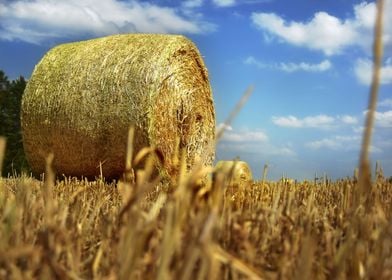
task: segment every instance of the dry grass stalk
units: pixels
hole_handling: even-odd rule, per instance
[[[134,134],[135,130],[133,126],[131,127],[130,128],[128,134],[127,149],[125,165],[125,180],[128,182],[134,181],[135,179],[134,175],[134,171],[132,167],[133,152],[133,148]]]
[[[263,183],[265,182],[267,178],[268,168],[268,164],[264,164],[262,176],[262,183]]]
[[[253,86],[249,86],[243,94],[241,98],[238,102],[235,107],[231,112],[220,128],[217,132],[216,141],[219,141],[222,137],[225,131],[231,124],[234,119],[246,103],[253,92],[254,88]]]
[[[279,182],[249,183],[237,191],[236,199],[241,201],[242,205],[240,209],[232,203],[233,197],[226,192],[227,184],[224,180],[216,180],[208,195],[200,199],[194,191],[197,176],[186,171],[186,164],[181,160],[182,170],[177,188],[173,191],[165,191],[165,186],[155,182],[153,172],[143,170],[151,176],[137,186],[130,183],[135,192],[130,195],[131,202],[124,200],[114,185],[84,181],[71,178],[52,184],[48,175],[46,183],[29,178],[3,179],[5,185],[0,190],[0,278],[63,278],[84,279],[88,278],[147,279],[167,278],[176,279],[249,279],[288,279],[294,277],[307,276],[312,279],[327,278],[351,279],[355,277],[386,279],[392,276],[392,234],[389,223],[392,213],[392,185],[387,179],[380,179],[374,189],[377,205],[362,215],[361,238],[352,229],[357,213],[350,211],[354,201],[347,200],[356,190],[351,179],[340,180],[321,187],[306,181],[295,184],[283,184]],[[49,201],[53,206],[52,216],[45,214]],[[46,193],[44,184],[51,184],[51,196]],[[201,177],[206,175],[198,171]]]
[[[124,159],[126,154],[128,128],[133,124],[135,137],[133,143],[135,154],[144,147],[154,146],[164,155],[164,167],[161,172],[172,177],[178,171],[171,157],[178,147],[186,151],[187,167],[193,166],[197,157],[205,165],[211,164],[214,158],[214,149],[209,148],[215,139],[215,112],[207,72],[199,52],[194,44],[183,36],[171,35],[134,34],[130,35],[118,35],[57,46],[48,52],[36,67],[27,86],[22,102],[22,125],[24,146],[29,163],[35,173],[42,173],[45,169],[45,159],[50,152],[54,153],[53,168],[60,174],[91,177],[99,176],[99,167],[101,162],[104,177],[119,177],[125,169]]]
[[[0,137],[0,176],[1,178],[2,170],[2,166],[5,155],[6,141],[7,140],[3,137]]]
[[[369,152],[371,145],[372,132],[374,125],[374,121],[380,83],[380,77],[382,64],[383,48],[382,38],[383,36],[383,22],[384,0],[377,0],[377,10],[376,21],[374,29],[373,58],[373,74],[369,97],[368,109],[367,111],[362,142],[359,165],[359,190],[357,198],[357,203],[360,204],[369,199],[371,184],[371,171],[369,159]]]

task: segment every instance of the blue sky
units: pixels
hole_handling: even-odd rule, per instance
[[[342,0],[326,1],[297,0],[293,1],[273,0],[192,0],[185,1],[77,0],[0,0],[0,68],[12,79],[20,75],[29,77],[35,65],[50,48],[61,43],[120,33],[148,32],[153,33],[177,33],[186,35],[197,44],[208,67],[215,101],[217,124],[221,125],[249,85],[254,85],[254,91],[248,102],[228,129],[217,149],[217,160],[237,157],[250,163],[255,177],[260,177],[264,164],[270,165],[268,178],[277,179],[283,175],[299,179],[313,178],[314,174],[327,174],[334,179],[351,175],[357,164],[371,76],[371,51],[375,9],[374,2]],[[376,127],[372,145],[372,161],[379,160],[387,176],[392,174],[392,0],[386,0],[384,41],[385,45],[382,73],[382,83],[376,117]]]

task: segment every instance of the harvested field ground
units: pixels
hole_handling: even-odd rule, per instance
[[[0,279],[228,279],[392,279],[392,183],[380,176],[374,183],[366,203],[355,203],[357,184],[351,179],[320,183],[308,182],[295,183],[257,182],[240,189],[228,185],[219,175],[213,185],[202,187],[195,183],[197,175],[182,176],[177,184],[162,184],[152,183],[146,178],[133,185],[124,183],[109,184],[99,180],[91,182],[69,179],[54,182],[53,175],[49,172],[45,182],[26,177],[0,180]]]

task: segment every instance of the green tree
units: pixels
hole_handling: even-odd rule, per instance
[[[5,74],[1,69],[0,72],[0,135],[5,135],[6,121],[8,118],[6,114],[7,112],[6,113],[7,104],[6,104],[9,92],[10,83],[7,76]]]
[[[25,158],[22,141],[20,117],[21,103],[23,93],[27,83],[25,79],[21,76],[17,79],[10,82],[2,70],[0,72],[0,90],[1,88],[0,97],[0,134],[6,137],[7,141],[7,145],[4,163],[3,166],[3,175],[6,176],[9,174],[21,173],[21,171],[28,169],[28,166]]]

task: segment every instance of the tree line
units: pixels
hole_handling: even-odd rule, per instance
[[[7,177],[8,176],[17,175],[24,171],[30,171],[25,157],[22,140],[20,116],[21,106],[21,102],[24,90],[26,86],[27,82],[23,76],[11,81],[9,80],[4,71],[0,70],[0,136],[6,137],[6,150],[3,165],[2,175]]]

